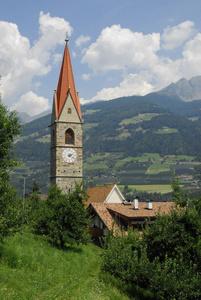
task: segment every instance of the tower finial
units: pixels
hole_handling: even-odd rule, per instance
[[[65,38],[66,46],[69,40],[68,37],[68,32],[66,30],[66,40]]]

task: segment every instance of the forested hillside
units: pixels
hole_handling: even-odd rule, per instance
[[[195,101],[186,103],[177,98],[173,98],[152,93],[143,97],[134,96],[121,98],[105,102],[100,102],[88,105],[82,106],[82,113],[84,122],[83,127],[84,177],[85,186],[113,182],[123,185],[130,184],[169,184],[174,169],[178,175],[185,173],[191,176],[193,175],[194,164],[199,164],[192,162],[201,160],[201,109],[201,101]],[[43,191],[46,191],[49,183],[50,139],[50,131],[48,125],[50,125],[50,114],[27,124],[23,133],[15,142],[16,149],[15,150],[17,157],[22,161],[22,165],[11,175],[11,182],[21,190],[25,176],[28,188],[31,184],[33,179],[37,180]],[[185,160],[185,165],[177,162],[181,160]]]
[[[84,120],[87,125],[84,137],[84,153],[90,154],[100,152],[123,152],[125,157],[134,155],[134,157],[147,152],[158,153],[163,156],[168,154],[173,155],[191,155],[200,157],[201,151],[201,139],[199,138],[201,133],[201,126],[197,122],[193,122],[183,117],[170,112],[152,103],[142,102],[147,98],[141,98],[140,101],[125,98],[124,100],[120,99],[104,103],[91,105],[90,108],[84,107],[83,111],[84,115]]]

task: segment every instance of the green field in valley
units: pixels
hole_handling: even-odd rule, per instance
[[[172,192],[172,189],[170,185],[130,185],[127,187],[133,191],[133,192],[135,191],[137,192],[142,191],[150,193],[156,192],[159,193],[164,194]],[[124,186],[120,185],[119,186],[122,192],[124,188]]]
[[[174,172],[177,178],[179,176],[180,183],[183,186],[192,188],[191,184],[193,180],[193,168],[200,163],[195,161],[193,156],[179,155],[181,156],[169,155],[162,157],[157,153],[145,153],[144,155],[136,157],[124,157],[123,153],[107,153],[103,154],[99,154],[86,158],[84,165],[84,177],[89,179],[92,185],[100,185],[112,183],[115,183],[121,186],[127,185],[140,191],[152,192],[156,192],[164,194],[171,192],[170,183]]]

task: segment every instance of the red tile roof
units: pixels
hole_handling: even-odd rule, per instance
[[[88,188],[86,192],[89,196],[89,198],[87,202],[86,201],[86,206],[87,206],[91,203],[104,203],[104,202],[115,185],[116,184],[112,184],[108,185],[95,187],[92,187]]]
[[[76,92],[73,74],[70,56],[68,45],[66,44],[64,52],[62,64],[57,88],[55,95],[55,107],[56,117],[58,118],[60,115],[63,108],[63,106],[68,95],[70,93],[76,109],[78,113],[80,120],[82,119],[81,114],[81,112],[79,98]]]
[[[125,219],[132,220],[137,220],[140,218],[148,218],[155,217],[158,212],[162,214],[167,214],[170,210],[170,208],[174,206],[174,202],[152,202],[152,206],[153,208],[152,210],[146,209],[146,203],[144,202],[139,202],[138,205],[138,210],[134,210],[132,204],[130,205],[119,204],[112,203],[108,204],[102,203],[91,203],[91,206],[93,209],[97,214],[105,225],[111,232],[112,228],[114,231],[119,230],[120,230],[119,226],[115,223],[115,221],[114,217],[116,214],[121,216]]]
[[[146,202],[139,202],[138,204],[138,208],[137,210],[133,209],[133,203],[130,205],[119,204],[115,204],[111,203],[112,204],[107,204],[107,208],[111,213],[115,214],[119,214],[128,218],[140,218],[155,217],[158,212],[160,212],[162,214],[166,214],[168,213],[170,209],[174,204],[173,202],[152,202],[152,209],[147,209],[146,206]]]
[[[107,228],[111,231],[113,229],[114,231],[119,230],[119,229],[118,225],[114,222],[114,219],[107,208],[107,204],[101,203],[92,203],[91,205],[92,207],[98,215]]]

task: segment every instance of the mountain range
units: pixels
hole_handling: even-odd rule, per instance
[[[201,76],[196,76],[198,77],[194,77],[189,80],[187,80],[183,78],[176,82],[177,83],[172,83],[167,87],[161,90],[159,93],[163,95],[174,96],[172,97],[178,96],[181,100],[186,101],[200,100],[201,98]]]
[[[85,186],[108,183],[117,183],[121,185],[150,184],[169,184],[174,171],[179,177],[185,174],[189,178],[193,176],[193,170],[201,160],[201,100],[186,102],[180,99],[178,95],[170,96],[166,93],[161,91],[143,96],[123,97],[109,101],[102,101],[82,106],[82,113],[84,121],[83,128],[83,150],[84,156],[83,165]],[[28,190],[34,179],[38,181],[42,191],[46,193],[49,182],[50,140],[50,132],[49,128],[51,115],[48,114],[26,124],[24,132],[15,141],[16,155],[22,164],[11,175],[11,182],[21,191],[25,177]]]
[[[175,98],[178,98],[183,101],[188,101],[201,100],[201,76],[196,76],[198,77],[194,77],[189,80],[184,79],[181,79],[175,83],[172,83],[158,92],[157,93],[161,95],[164,95]],[[41,113],[37,115],[33,116],[28,115],[26,112],[18,112],[18,116],[23,124],[25,124],[44,116],[51,113],[52,112],[48,110]],[[96,101],[99,102],[101,101]]]

